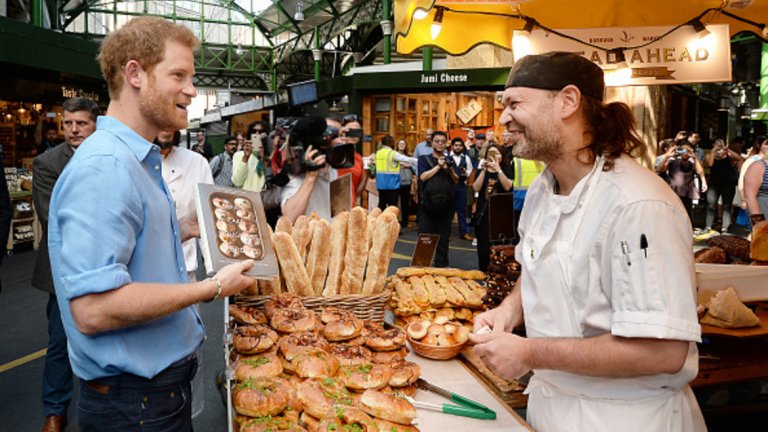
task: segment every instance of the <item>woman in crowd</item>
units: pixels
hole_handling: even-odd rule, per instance
[[[688,214],[690,220],[693,221],[693,200],[697,200],[701,197],[695,182],[695,176],[698,175],[702,182],[702,192],[706,192],[708,187],[704,175],[703,169],[700,163],[697,159],[691,146],[682,142],[678,142],[676,146],[671,146],[665,154],[659,166],[658,172],[666,173],[671,187],[681,200]]]
[[[762,220],[768,219],[768,139],[763,139],[758,156],[757,160],[753,161],[747,170],[744,179],[744,196],[750,216],[751,221],[753,225]]]
[[[722,199],[722,221],[721,232],[726,234],[732,219],[732,205],[737,183],[737,164],[742,161],[741,155],[731,150],[721,138],[714,141],[713,149],[705,156],[705,164],[710,167],[710,178],[708,183],[707,200],[708,205],[706,217],[705,232],[710,231],[717,213],[718,200]]]
[[[399,194],[401,218],[401,228],[407,228],[409,221],[411,202],[411,196],[414,172],[414,168],[410,163],[400,162],[400,185]],[[396,151],[402,155],[410,157],[407,143],[404,139],[400,139],[396,145]]]
[[[478,193],[477,202],[477,209],[475,217],[475,230],[477,241],[478,264],[481,271],[487,271],[490,260],[489,204],[489,199],[491,195],[510,191],[513,186],[513,166],[503,148],[496,144],[491,144],[486,150],[486,157],[479,162],[479,171],[472,186],[474,191]]]

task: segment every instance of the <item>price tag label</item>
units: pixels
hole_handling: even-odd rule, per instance
[[[439,238],[439,235],[435,234],[419,234],[416,246],[412,255],[411,264],[412,267],[428,267],[432,266]]]

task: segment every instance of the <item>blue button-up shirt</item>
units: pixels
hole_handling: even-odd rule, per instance
[[[57,296],[68,341],[69,354],[74,373],[82,379],[89,380],[125,373],[151,378],[175,362],[191,354],[203,342],[204,326],[197,312],[189,307],[146,323],[93,335],[80,334],[73,322],[69,302],[80,296],[114,290],[133,282],[148,282],[174,284],[187,282],[186,269],[173,202],[161,176],[162,158],[157,147],[114,118],[105,116],[98,118],[96,132],[85,140],[57,180],[50,203],[48,232],[51,265]]]

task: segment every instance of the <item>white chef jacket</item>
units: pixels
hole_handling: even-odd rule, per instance
[[[176,215],[178,219],[196,213],[195,203],[196,185],[200,183],[213,184],[213,178],[209,165],[203,156],[193,151],[177,146],[169,153],[168,157],[163,159],[162,166],[162,176],[175,202]],[[182,243],[186,266],[188,272],[194,272],[197,268],[197,258],[196,249],[197,239],[191,238]]]
[[[698,354],[695,342],[700,342],[700,328],[695,310],[695,276],[692,255],[692,235],[690,223],[681,202],[661,179],[625,155],[616,160],[612,170],[604,173],[602,158],[598,160],[592,172],[580,181],[568,197],[553,194],[555,179],[549,169],[536,178],[529,188],[519,227],[521,242],[516,248],[516,258],[522,265],[522,298],[527,335],[532,338],[549,337],[583,338],[607,334],[630,338],[654,338],[690,341],[690,348],[684,367],[677,373],[622,379],[587,377],[562,371],[536,370],[529,386],[528,418],[536,430],[643,431],[705,431],[702,415],[687,384],[698,372]],[[640,247],[641,235],[647,238],[647,250]]]

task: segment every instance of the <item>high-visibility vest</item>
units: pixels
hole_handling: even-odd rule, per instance
[[[375,156],[376,176],[376,188],[380,190],[395,190],[400,188],[400,163],[394,160],[395,152],[392,148],[386,146],[382,146],[382,148],[376,152]]]
[[[513,184],[514,204],[514,209],[518,211],[522,210],[527,192],[528,188],[532,182],[543,170],[545,166],[543,163],[536,161],[528,160],[520,158],[514,158],[513,162],[515,165]]]

